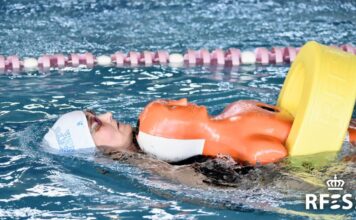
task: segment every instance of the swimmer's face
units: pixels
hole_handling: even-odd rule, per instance
[[[86,111],[85,113],[87,117],[89,129],[90,129],[94,142],[97,147],[104,147],[114,151],[117,150],[126,150],[130,148],[132,144],[132,127],[128,124],[124,124],[117,121],[112,117],[112,113],[108,112],[104,114],[96,115],[91,111]]]

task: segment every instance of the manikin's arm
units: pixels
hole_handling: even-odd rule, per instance
[[[218,119],[222,119],[231,117],[242,112],[246,110],[246,106],[244,101],[236,101],[226,106],[224,110],[218,115],[213,118]],[[350,143],[354,146],[356,146],[356,119],[351,119],[348,129],[348,137],[347,137]],[[264,106],[267,107],[272,107],[274,106],[268,105]],[[256,102],[254,101],[247,101],[250,102]]]

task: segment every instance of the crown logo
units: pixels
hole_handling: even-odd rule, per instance
[[[329,179],[331,180],[326,181],[327,187],[328,185],[328,190],[343,190],[343,187],[345,183],[343,180],[339,179],[337,179],[337,175],[334,175],[334,179]]]

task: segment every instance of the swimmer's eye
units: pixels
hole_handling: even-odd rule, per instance
[[[101,120],[98,118],[96,116],[95,112],[91,110],[87,110],[85,111],[86,115],[85,113],[87,119],[89,128],[91,133],[93,134],[93,133],[98,131],[103,124]]]

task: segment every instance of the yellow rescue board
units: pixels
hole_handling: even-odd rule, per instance
[[[336,48],[325,46],[312,41],[305,44],[301,49],[290,69],[278,98],[278,106],[290,112],[295,118],[292,128],[286,143],[290,156],[309,155],[324,152],[337,151],[341,148],[352,114],[355,102],[356,94],[356,56],[342,51]]]

